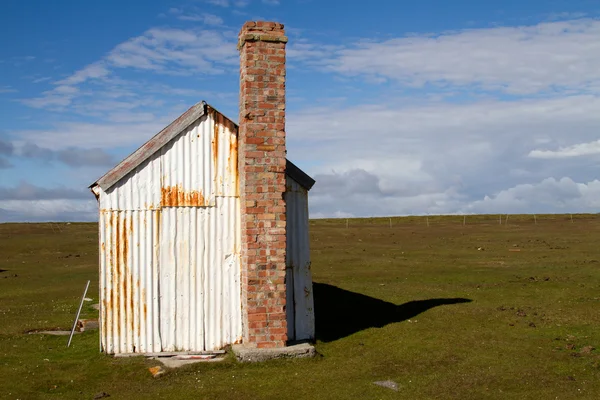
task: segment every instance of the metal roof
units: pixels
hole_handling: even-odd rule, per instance
[[[229,119],[204,101],[194,105],[148,141],[91,185],[90,188],[97,186],[101,187],[105,191],[116,183],[181,133],[196,121],[208,113],[209,109],[220,114],[225,118]],[[311,177],[291,162],[286,159],[286,174],[308,190],[310,190],[315,182]],[[230,120],[234,124],[236,129],[240,127]]]

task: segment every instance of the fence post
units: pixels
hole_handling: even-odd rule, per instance
[[[348,229],[349,225],[348,219],[346,219],[346,229]]]
[[[537,218],[535,214],[534,215],[534,222],[537,226]]]
[[[429,227],[429,223],[428,216],[426,216],[426,219],[427,227]]]

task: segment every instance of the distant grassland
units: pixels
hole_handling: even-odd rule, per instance
[[[116,359],[98,352],[98,332],[88,332],[75,336],[72,348],[65,348],[67,338],[28,334],[32,330],[55,328],[70,329],[85,282],[92,280],[89,296],[98,299],[98,229],[96,223],[0,224],[0,399],[89,399],[104,391],[113,398],[306,399],[600,399],[600,347],[600,214],[552,215],[509,215],[506,225],[506,215],[492,215],[391,217],[381,218],[310,220],[311,246],[317,325],[317,349],[321,356],[310,360],[276,361],[253,365],[237,363],[232,357],[220,364],[198,364],[169,372],[156,380],[146,370],[157,363],[143,358]],[[399,385],[398,392],[376,386],[372,382],[391,379]],[[97,314],[87,302],[83,316],[91,317]]]

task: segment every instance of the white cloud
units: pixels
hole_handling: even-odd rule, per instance
[[[184,21],[188,21],[201,22],[207,25],[219,26],[223,24],[223,19],[217,15],[206,13],[190,13],[186,12],[182,9],[176,8],[169,9],[169,13],[173,15],[178,19]]]
[[[171,121],[161,120],[145,123],[121,123],[109,124],[65,122],[52,126],[45,130],[25,130],[13,132],[14,136],[19,138],[19,141],[35,143],[40,147],[52,150],[60,150],[69,146],[87,149],[93,148],[108,149],[116,147],[136,147],[145,142]]]
[[[559,12],[555,13],[551,13],[547,15],[547,19],[552,21],[570,19],[579,19],[587,16],[589,14],[582,12]]]
[[[79,168],[83,167],[108,166],[112,166],[116,165],[117,161],[114,157],[103,149],[97,148],[76,148],[71,146],[67,143],[62,144],[67,147],[60,150],[54,150],[39,146],[34,143],[26,142],[19,147],[15,153],[20,156],[25,158],[32,159],[46,163],[53,161],[58,161],[66,165]]]
[[[202,14],[186,14],[178,16],[178,19],[186,21],[192,21],[201,22],[207,25],[213,25],[215,26],[222,25],[224,21],[221,17],[213,14],[204,13]]]
[[[38,108],[59,109],[70,105],[79,92],[78,88],[73,86],[60,85],[48,91],[44,91],[40,97],[25,99],[20,100],[22,103],[34,108]]]
[[[555,151],[551,150],[533,150],[529,153],[529,157],[545,159],[556,159],[560,158],[584,156],[591,155],[600,154],[600,140],[591,142],[578,144],[566,147],[562,147],[558,150]]]
[[[109,73],[107,67],[101,63],[95,63],[89,65],[78,71],[66,78],[55,83],[61,85],[74,85],[82,83],[90,79],[98,79],[106,77]]]
[[[46,77],[41,77],[33,79],[32,82],[33,83],[41,83],[43,82],[52,80],[52,78],[48,76],[44,76]]]
[[[214,74],[222,72],[225,66],[231,67],[237,63],[238,54],[228,32],[220,30],[211,30],[159,28],[152,28],[141,35],[118,45],[100,62],[92,64],[56,83],[63,85],[70,85],[79,84],[91,79],[105,78],[110,72],[110,68],[130,68],[150,71],[167,74],[175,74],[188,75],[192,73]],[[207,16],[208,21],[215,22],[214,16]]]
[[[235,34],[225,29],[216,30],[159,28],[153,28],[140,35],[118,45],[102,59],[87,66],[67,77],[56,82],[53,89],[42,92],[40,96],[19,100],[24,104],[36,108],[43,108],[55,111],[74,111],[82,114],[99,116],[96,112],[106,98],[131,97],[122,106],[131,109],[127,104],[142,106],[141,101],[132,102],[131,99],[143,95],[147,102],[150,97],[148,86],[156,88],[156,84],[143,83],[136,80],[126,80],[118,78],[118,71],[126,69],[140,70],[155,74],[188,76],[194,74],[200,76],[208,76],[236,70],[239,55],[235,47]],[[217,16],[203,13],[202,17],[207,24],[219,23]],[[171,88],[172,95],[182,95],[183,91],[192,92],[187,88]],[[181,13],[180,9],[172,9],[171,13]]]
[[[288,59],[300,63],[305,63],[318,66],[321,65],[328,60],[332,53],[341,49],[341,46],[333,45],[311,43],[303,39],[299,39],[291,42],[288,46],[286,51]],[[294,65],[290,66],[294,68]]]
[[[600,83],[600,43],[597,39],[600,34],[600,20],[588,19],[543,23],[531,26],[505,27],[465,30],[444,33],[437,35],[417,35],[380,41],[374,40],[362,40],[336,53],[327,60],[327,66],[332,71],[349,75],[374,76],[393,80],[405,85],[419,87],[429,84],[444,86],[474,86],[486,90],[516,94],[527,94],[568,90],[580,91],[591,90],[597,93]]]
[[[552,213],[559,212],[585,212],[596,213],[600,211],[600,180],[595,180],[585,183],[578,183],[569,178],[565,177],[558,180],[550,177],[534,184],[520,184],[491,196],[487,196],[482,200],[476,201],[466,207],[466,211],[474,213],[541,213],[548,212]]]
[[[31,222],[38,221],[62,221],[66,220],[89,221],[97,219],[97,203],[91,193],[85,190],[79,190],[63,187],[46,188],[22,182],[12,187],[0,186],[0,222],[23,221]]]
[[[311,211],[320,215],[347,213],[354,215],[392,215],[412,213],[457,213],[468,209],[469,204],[521,183],[539,182],[550,176],[570,176],[574,179],[595,179],[597,168],[584,161],[572,160],[568,163],[547,163],[527,156],[542,143],[559,143],[565,139],[565,131],[570,133],[569,139],[587,141],[598,138],[600,130],[600,98],[593,96],[574,96],[563,98],[510,101],[487,101],[478,103],[458,104],[439,103],[411,104],[402,99],[384,106],[378,105],[343,108],[317,108],[288,115],[288,156],[318,179],[311,195]],[[584,207],[584,203],[571,203],[572,207]],[[366,194],[357,189],[356,185],[368,189]]]
[[[174,68],[179,68],[176,72],[183,74],[190,74],[196,72],[201,72],[205,74],[212,74],[222,72],[223,65],[237,66],[239,56],[232,41],[224,35],[223,31],[164,29],[151,29],[143,36],[130,41],[128,49],[118,48],[109,57],[119,56],[126,58],[130,56],[143,58],[145,61],[142,67],[131,65],[142,69],[146,65],[155,70],[172,73]]]
[[[278,5],[280,4],[280,0],[262,0],[262,3],[269,5]]]
[[[227,0],[204,0],[209,4],[210,4],[222,7],[228,7],[229,5],[229,1]]]
[[[19,91],[9,86],[3,86],[5,87],[0,87],[0,94],[5,93],[14,93]]]

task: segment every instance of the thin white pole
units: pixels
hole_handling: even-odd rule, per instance
[[[573,215],[572,214],[570,215],[571,221],[573,224]]]
[[[68,342],[67,347],[71,347],[70,346],[72,339],[82,308],[90,283],[90,281],[88,280],[82,297],[80,303],[75,319],[73,325]]]

